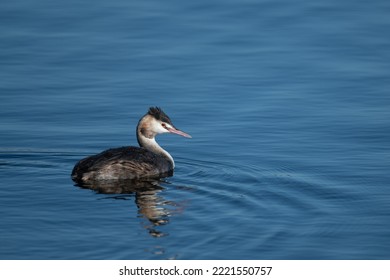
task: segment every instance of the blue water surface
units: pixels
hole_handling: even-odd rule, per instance
[[[300,1],[237,0],[223,1],[123,1],[44,1],[16,0],[1,4],[0,13],[0,259],[390,259],[390,35],[390,2],[382,0],[372,2],[340,0]],[[170,135],[159,136],[157,140],[176,159],[175,175],[151,186],[120,189],[81,188],[71,181],[70,174],[75,163],[82,158],[108,148],[137,144],[134,127],[150,106],[161,106],[176,126],[192,135],[192,140]]]

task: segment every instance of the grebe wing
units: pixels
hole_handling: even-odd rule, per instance
[[[134,179],[142,177],[157,177],[164,173],[168,173],[172,171],[172,167],[168,161],[163,157],[143,148],[135,147],[121,147],[106,150],[96,155],[90,156],[79,161],[74,168],[72,172],[72,178],[77,181],[83,180],[98,179]]]

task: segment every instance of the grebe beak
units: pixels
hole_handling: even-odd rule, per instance
[[[175,134],[180,135],[187,138],[192,138],[192,136],[184,132],[173,127],[167,127],[166,129],[171,133]]]

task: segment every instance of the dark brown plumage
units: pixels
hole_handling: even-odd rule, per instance
[[[173,173],[173,166],[166,157],[149,151],[144,148],[128,146],[128,147],[113,148],[102,152],[96,155],[90,156],[78,162],[75,166],[72,172],[72,179],[77,182],[95,180],[130,179],[151,178],[156,178],[168,176]]]

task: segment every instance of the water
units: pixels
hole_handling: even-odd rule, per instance
[[[390,71],[390,5],[387,0],[368,3],[361,1],[215,1],[83,1],[19,1],[3,3],[0,10],[0,179],[0,226],[0,259],[390,259],[390,174]],[[171,135],[158,137],[159,143],[172,154],[176,162],[175,174],[156,185],[135,189],[130,186],[123,192],[113,189],[110,193],[76,187],[70,178],[70,171],[79,159],[111,147],[136,144],[135,126],[148,107],[162,106],[177,127],[191,134],[193,140]]]

